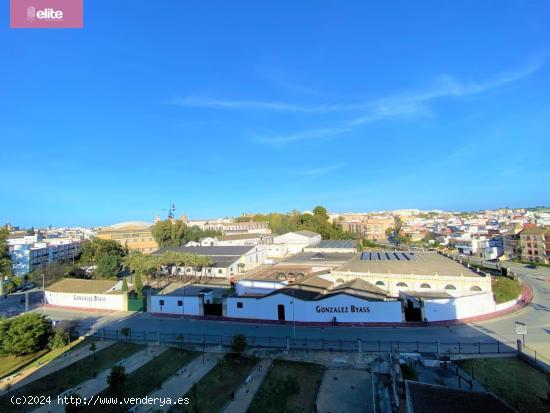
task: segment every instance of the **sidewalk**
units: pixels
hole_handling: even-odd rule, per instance
[[[1,382],[3,387],[8,384],[12,384],[11,391],[12,391],[50,374],[88,356],[92,355],[87,344],[75,350],[70,350],[59,357],[52,360],[46,364],[39,366],[33,366],[26,369],[17,374],[12,376],[11,380],[6,379]],[[115,341],[95,341],[96,352],[101,350],[113,344]],[[6,392],[4,390],[0,391],[0,397]]]
[[[203,377],[215,366],[222,355],[218,354],[207,354],[205,357],[205,363],[202,362],[202,356],[199,356],[181,369],[173,376],[164,382],[161,387],[148,395],[148,397],[167,398],[176,399],[181,397],[189,391],[193,384],[199,381]],[[156,411],[166,411],[172,406],[168,405],[163,406],[157,405],[142,405],[133,412],[138,413],[144,413]]]
[[[100,373],[99,373],[95,379],[91,379],[65,391],[65,394],[72,392],[78,393],[82,398],[89,399],[106,389],[108,385],[106,380],[111,370],[110,368]],[[117,364],[124,366],[127,374],[130,374],[166,350],[166,347],[152,346],[134,354],[128,358],[121,361]],[[65,406],[57,403],[57,395],[52,398],[52,405],[44,405],[39,408],[34,410],[33,413],[63,413],[65,410]]]
[[[247,411],[255,395],[268,372],[271,366],[272,360],[270,359],[262,359],[255,367],[251,375],[251,380],[248,384],[243,384],[238,390],[233,401],[232,401],[221,411],[224,413],[242,413]]]

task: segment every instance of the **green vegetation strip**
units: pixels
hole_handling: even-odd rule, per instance
[[[140,350],[146,346],[130,343],[118,342],[102,350],[96,352],[95,357],[92,354],[68,366],[30,383],[22,388],[13,391],[8,395],[0,397],[0,412],[21,412],[31,410],[37,406],[15,406],[10,403],[10,396],[14,395],[21,396],[50,396],[55,397],[59,394],[80,383],[94,377],[94,374],[110,368],[118,361],[128,357]]]
[[[231,398],[231,397],[244,382],[245,378],[250,375],[257,361],[255,358],[232,356],[226,356],[184,396],[190,398],[190,405],[177,406],[181,411],[187,413],[192,413],[196,412],[205,413],[219,413],[224,406]]]
[[[198,353],[170,348],[153,359],[135,371],[128,375],[126,382],[116,391],[108,389],[101,393],[99,397],[114,397],[123,398],[144,397],[160,387],[162,383],[175,374],[181,368],[188,363],[194,358],[198,356]],[[124,411],[132,406],[116,406],[104,405],[101,409],[102,413]],[[83,412],[92,412],[96,411],[94,406],[90,406],[89,409],[82,409]],[[176,394],[174,398],[180,397]]]
[[[522,289],[520,284],[518,280],[514,280],[503,276],[497,276],[492,278],[492,289],[495,296],[496,303],[498,304],[513,300],[517,298],[521,293]]]
[[[323,366],[316,364],[295,362],[279,360],[275,360],[264,381],[255,396],[248,411],[251,413],[292,413],[301,411],[308,412],[314,411],[314,405],[324,372]]]
[[[548,398],[550,391],[550,386],[545,375],[532,367],[517,357],[510,358],[484,358],[464,360],[458,363],[468,374],[472,375],[472,368],[475,380],[484,386],[487,378],[488,390],[508,401],[520,412],[524,413],[533,412],[541,413],[550,412],[550,404],[544,405],[540,398]]]
[[[13,356],[5,355],[0,356],[0,379],[15,373],[21,370],[30,365],[49,352],[45,349],[37,353],[30,355],[18,357]]]

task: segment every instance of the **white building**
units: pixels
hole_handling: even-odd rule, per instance
[[[303,251],[304,247],[305,248],[321,242],[321,235],[317,233],[310,231],[304,230],[300,230],[302,231],[290,232],[276,237],[275,236],[273,240],[274,244],[285,245],[288,254],[295,254]]]
[[[209,257],[212,261],[212,265],[201,269],[197,273],[197,268],[189,267],[180,267],[174,268],[174,273],[179,275],[198,276],[203,276],[215,278],[226,278],[230,279],[253,269],[263,264],[267,258],[267,249],[263,246],[205,246],[183,247],[166,247],[161,249],[153,254],[157,255],[169,251],[201,255]]]
[[[80,253],[81,245],[80,240],[76,240],[71,238],[51,238],[45,239],[38,235],[29,235],[24,237],[8,238],[8,248],[12,261],[13,273],[18,276],[23,276],[42,266],[58,261],[69,261],[74,259]]]

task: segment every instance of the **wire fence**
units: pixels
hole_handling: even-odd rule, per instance
[[[330,351],[376,353],[411,353],[451,355],[498,354],[515,353],[516,349],[511,345],[504,344],[498,341],[458,342],[366,340],[358,339],[353,340],[339,339],[321,339],[266,336],[246,336],[247,345],[251,348],[264,349],[280,349],[314,351]],[[234,336],[226,335],[183,333],[165,333],[161,332],[103,328],[88,333],[93,337],[108,340],[123,340],[135,342],[144,342],[180,346],[213,346],[230,347]]]

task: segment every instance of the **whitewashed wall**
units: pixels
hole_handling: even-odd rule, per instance
[[[92,294],[70,293],[62,293],[45,291],[46,303],[50,305],[89,309],[97,309],[110,310],[127,311],[123,294]]]
[[[331,322],[334,316],[340,322],[399,322],[403,321],[401,301],[380,302],[376,301],[369,301],[345,294],[336,295],[322,300],[310,301],[296,299],[293,305],[293,297],[285,294],[277,294],[261,298],[227,297],[227,311],[226,316],[231,317],[273,320],[278,320],[278,304],[285,305],[285,321],[326,322]],[[331,312],[326,309],[343,309],[343,312]],[[368,308],[368,311],[352,311],[359,308],[364,309]],[[237,307],[237,302],[242,302],[242,308]]]
[[[236,291],[238,296],[245,295],[265,295],[270,293],[278,289],[282,288],[286,286],[287,282],[283,282],[262,280],[246,280],[240,280],[236,285]]]
[[[178,296],[159,295],[155,296],[151,296],[151,303],[149,312],[158,313],[175,314],[200,315],[200,298],[197,296]],[[182,306],[178,306],[178,301],[182,302]],[[164,305],[160,305],[161,300],[164,300]]]
[[[424,300],[424,317],[429,321],[437,321],[461,319],[471,317],[487,314],[495,311],[495,304],[492,293],[481,293],[481,294],[459,297],[448,299],[444,299]]]

